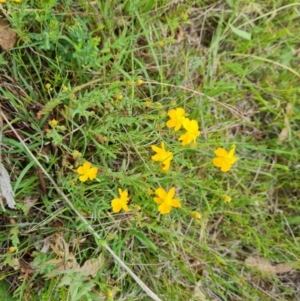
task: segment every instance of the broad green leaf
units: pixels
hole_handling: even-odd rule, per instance
[[[234,33],[242,38],[246,39],[247,40],[251,40],[251,34],[245,31],[239,29],[230,24],[229,27],[230,25],[230,27]]]
[[[12,297],[13,296],[8,293],[9,289],[9,284],[5,281],[1,280],[3,281],[0,281],[0,291],[1,301],[16,301],[16,299]]]
[[[157,249],[157,246],[148,238],[147,237],[144,233],[134,230],[131,230],[131,233],[144,245],[150,249],[154,251],[158,250]]]

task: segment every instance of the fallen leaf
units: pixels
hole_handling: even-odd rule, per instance
[[[9,175],[4,166],[0,162],[0,197],[2,196],[6,199],[8,207],[12,209],[15,208],[14,194],[10,183],[10,179]]]
[[[286,114],[289,116],[293,115],[294,114],[295,114],[293,106],[291,103],[288,103],[286,106],[285,111],[286,109]]]
[[[274,275],[285,273],[292,271],[293,269],[290,265],[284,264],[271,265],[271,263],[267,260],[263,258],[259,257],[254,257],[250,256],[245,260],[245,264],[249,267],[252,267],[257,269],[261,271],[262,272],[268,273]]]
[[[7,23],[5,21],[1,20],[0,20],[0,46],[1,46],[3,50],[8,50],[14,47],[15,43],[16,43],[17,37],[16,33],[9,28]]]
[[[285,116],[284,121],[285,126],[282,130],[278,137],[278,143],[279,145],[283,143],[289,136],[290,125],[289,120],[287,116]]]
[[[97,258],[93,258],[86,260],[82,266],[79,265],[75,257],[76,256],[69,251],[69,245],[59,233],[55,233],[44,240],[44,245],[41,252],[48,252],[50,247],[56,256],[57,257],[47,261],[45,264],[48,265],[55,265],[55,267],[52,271],[47,273],[46,277],[51,278],[65,273],[66,271],[73,270],[77,272],[80,272],[86,276],[90,276],[95,277],[106,261],[102,252]]]
[[[29,212],[30,209],[35,205],[39,198],[40,197],[36,196],[32,195],[34,196],[29,196],[24,198],[23,201],[23,202],[25,208],[24,215],[27,216]]]
[[[177,43],[179,43],[183,40],[185,39],[185,34],[182,28],[180,27],[179,26],[179,30],[177,35],[176,38]]]
[[[194,289],[193,298],[197,299],[195,300],[204,301],[208,301],[206,297],[202,291],[201,288],[201,281],[198,281],[196,284],[195,288]]]
[[[82,267],[76,269],[81,272],[86,276],[90,276],[94,277],[96,276],[98,272],[104,264],[105,260],[104,255],[101,253],[98,258],[93,258],[86,261],[85,262]]]
[[[278,143],[279,145],[283,143],[287,138],[289,133],[289,129],[285,127],[286,128],[283,128],[278,137]]]
[[[285,264],[279,264],[275,266],[275,270],[276,274],[280,274],[287,273],[293,270],[293,267],[289,265]]]

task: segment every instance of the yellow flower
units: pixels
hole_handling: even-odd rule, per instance
[[[12,253],[15,251],[15,247],[11,246],[10,248],[9,246],[9,252]]]
[[[200,219],[201,218],[201,214],[199,212],[193,211],[191,214],[192,218],[196,219]]]
[[[98,168],[94,167],[91,167],[91,163],[87,162],[86,161],[83,165],[78,167],[77,172],[80,176],[81,175],[79,178],[80,181],[83,182],[87,181],[88,179],[92,180],[95,179],[98,171]]]
[[[82,153],[77,150],[73,150],[72,155],[73,159],[76,160],[81,157],[82,157]]]
[[[121,208],[122,209],[125,211],[129,211],[128,205],[127,204],[129,200],[128,193],[125,189],[125,191],[121,191],[123,190],[119,188],[118,190],[120,197],[121,198],[116,198],[111,201],[111,205],[113,209],[113,212],[116,213],[120,212]]]
[[[112,297],[113,295],[112,291],[108,290],[110,291],[106,291],[108,292],[106,293],[107,297]]]
[[[138,205],[135,205],[134,208],[136,211],[140,211],[141,209],[142,208]]]
[[[177,102],[175,99],[171,101],[170,104],[172,106],[176,106]]]
[[[214,165],[215,166],[220,168],[222,172],[226,172],[230,170],[232,166],[238,159],[237,157],[234,157],[234,154],[236,146],[234,144],[229,151],[229,152],[222,148],[218,148],[215,150],[215,154],[217,157],[212,160],[214,161],[212,161]]]
[[[160,204],[158,208],[158,209],[161,214],[166,214],[171,212],[172,207],[179,208],[181,208],[181,206],[180,202],[176,199],[173,198],[175,194],[175,187],[173,187],[167,192],[162,188],[160,188],[156,189],[155,194],[159,197],[154,197],[154,201],[159,204]]]
[[[154,161],[162,162],[161,163],[161,168],[164,172],[165,171],[169,170],[170,166],[170,163],[173,158],[173,156],[172,152],[166,151],[164,146],[164,142],[161,143],[161,148],[158,147],[154,145],[151,146],[152,150],[157,153],[150,158]]]
[[[121,94],[117,94],[116,97],[117,100],[122,100],[123,99],[123,95]]]
[[[232,198],[231,197],[226,195],[227,196],[224,196],[223,200],[224,198],[224,202],[228,203],[231,202]]]
[[[144,83],[142,79],[138,79],[137,81],[137,85],[142,85]]]
[[[191,143],[192,141],[196,146],[196,139],[200,134],[200,133],[197,120],[191,120],[187,118],[186,117],[183,121],[183,126],[186,131],[186,133],[180,136],[178,140],[182,142],[181,143],[183,146]]]
[[[5,0],[0,0],[0,3],[5,3],[7,1]]]
[[[147,193],[150,197],[153,193],[153,190],[150,188],[147,189]]]
[[[51,84],[49,83],[48,83],[45,85],[46,89],[50,89],[51,88]]]
[[[183,108],[179,108],[175,109],[171,109],[168,113],[169,118],[170,116],[170,120],[167,121],[166,126],[169,128],[174,128],[175,131],[178,131],[181,127],[185,118],[185,112]]]
[[[58,121],[54,119],[53,119],[48,123],[53,127],[54,127],[58,125]]]
[[[144,104],[147,108],[150,108],[152,103],[151,99],[148,98],[148,100],[147,98]]]
[[[68,90],[68,87],[64,85],[62,88],[62,91],[65,92]]]
[[[73,93],[70,94],[70,99],[75,99],[76,95]]]
[[[183,20],[187,20],[189,18],[189,14],[186,12],[182,14],[181,17]]]

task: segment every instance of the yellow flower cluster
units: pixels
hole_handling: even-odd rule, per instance
[[[179,137],[178,140],[181,141],[182,146],[190,144],[192,141],[194,146],[196,146],[196,140],[199,135],[200,137],[200,133],[198,123],[196,120],[190,120],[189,118],[185,117],[185,112],[183,108],[179,108],[175,109],[171,109],[168,113],[168,116],[171,118],[167,121],[166,126],[169,128],[174,128],[174,131],[177,131],[182,127],[187,131]]]
[[[172,109],[167,113],[170,118],[165,125],[169,128],[174,128],[175,133],[182,127],[187,131],[178,138],[182,145],[187,145],[193,142],[194,147],[196,144],[196,140],[200,133],[197,120],[191,120],[185,116],[185,112],[183,108],[179,108],[175,109]],[[156,154],[152,156],[152,161],[156,161],[161,163],[161,169],[164,171],[168,171],[170,167],[171,160],[173,159],[173,153],[170,151],[166,151],[164,142],[161,142],[161,147],[153,145],[151,147]]]
[[[167,128],[173,128],[176,133],[182,128],[186,131],[178,139],[183,146],[190,144],[196,145],[196,140],[200,135],[200,133],[197,121],[189,118],[185,117],[185,112],[183,108],[179,108],[175,109],[171,109],[168,113],[169,119],[166,123]],[[173,187],[168,191],[160,187],[155,190],[155,197],[153,198],[154,202],[158,204],[158,211],[162,214],[169,214],[172,208],[181,208],[181,204],[179,200],[175,198],[175,187]],[[234,144],[228,152],[226,150],[220,147],[215,150],[216,157],[212,160],[213,165],[219,168],[223,172],[229,171],[234,163],[239,159],[234,156],[235,148]],[[173,157],[173,153],[165,149],[165,144],[162,140],[160,147],[155,145],[150,146],[155,153],[151,158],[154,162],[160,162],[161,170],[168,171],[170,167]],[[117,213],[123,209],[125,212],[130,211],[128,205],[129,199],[128,191],[118,188],[119,197],[113,199],[111,202],[112,212]],[[92,180],[96,178],[99,169],[90,165],[92,164],[86,161],[83,165],[78,167],[77,172],[80,175],[79,180],[83,182],[87,181],[88,179]],[[190,216],[195,220],[201,218],[200,213],[193,211]],[[225,196],[223,201],[229,203],[231,200],[230,196]],[[52,120],[49,124],[54,127],[58,124],[56,120]],[[153,193],[151,189],[148,189],[148,196]],[[136,210],[139,211],[141,207],[135,206]]]

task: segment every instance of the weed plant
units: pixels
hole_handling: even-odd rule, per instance
[[[0,218],[1,227],[0,242],[1,294],[9,300],[151,300],[136,281],[112,258],[44,174],[44,169],[66,195],[80,215],[86,219],[99,236],[161,300],[299,300],[300,276],[299,272],[300,174],[299,38],[300,2],[279,0],[261,1],[134,1],[55,1],[8,1],[0,1],[1,16],[18,36],[15,48],[0,53],[0,90],[2,111],[23,141],[19,140],[8,124],[4,122],[1,159],[10,174],[16,202],[16,210],[5,209],[5,199]],[[249,258],[263,259],[265,266],[285,265],[292,268],[287,272],[268,272],[263,264],[249,265]],[[90,259],[97,259],[96,272],[91,274],[92,267],[82,268]],[[26,149],[24,143],[44,168],[39,168]]]

